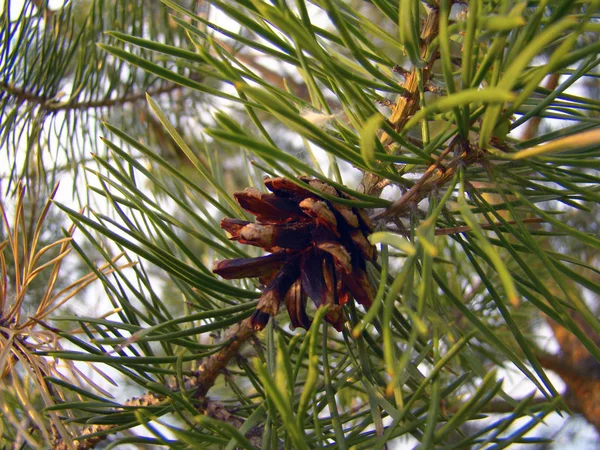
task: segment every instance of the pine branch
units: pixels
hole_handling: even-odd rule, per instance
[[[129,103],[134,103],[140,101],[146,101],[146,95],[154,96],[175,91],[182,88],[182,86],[172,83],[160,87],[146,92],[141,92],[111,99],[77,102],[73,99],[66,102],[59,102],[52,98],[31,93],[20,87],[0,82],[0,89],[10,95],[17,98],[20,103],[26,102],[31,104],[38,105],[41,110],[51,113],[62,111],[83,110],[89,109],[108,108],[116,106],[122,106]]]
[[[417,182],[391,206],[385,211],[373,218],[378,219],[400,213],[409,201],[417,202],[425,195],[422,191],[425,183],[440,166],[444,158],[452,151],[455,146],[461,142],[461,137],[457,135],[452,142],[438,157],[435,161],[425,172]]]
[[[435,236],[444,236],[463,233],[467,233],[473,229],[469,226],[456,226],[458,227],[445,228],[441,228],[435,229]],[[521,219],[520,223],[527,224],[539,224],[545,222],[543,219],[537,218],[524,218],[526,219]],[[479,224],[479,228],[486,230],[492,229],[495,227],[501,227],[505,224],[498,222],[491,224]],[[411,236],[411,232],[407,230],[393,229],[394,233],[407,237]],[[520,222],[514,221],[508,221],[507,224],[510,225],[515,225]]]
[[[194,395],[195,398],[201,398],[205,397],[219,375],[226,366],[230,359],[237,355],[243,344],[256,333],[256,330],[251,324],[250,318],[243,320],[239,325],[233,327],[227,334],[226,340],[230,343],[217,353],[207,358],[203,361],[198,369],[197,381],[196,383],[197,389]]]
[[[433,51],[429,60],[424,68],[420,69],[416,67],[409,72],[402,69],[397,69],[397,71],[402,70],[406,80],[401,85],[405,92],[397,97],[396,101],[388,121],[395,130],[401,130],[410,118],[420,108],[419,75],[421,78],[424,86],[428,85],[431,78],[433,66],[438,57],[438,52]],[[439,9],[433,8],[429,12],[421,34],[420,52],[422,59],[426,57],[430,46],[439,33],[439,28],[440,14]],[[369,172],[365,172],[359,186],[359,190],[369,195],[379,196],[384,186],[380,177]],[[391,138],[387,133],[383,133],[380,140],[384,147],[387,148],[391,142]]]
[[[546,319],[553,331],[554,335],[560,346],[561,350],[557,355],[547,354],[542,354],[538,358],[542,366],[557,373],[563,380],[568,388],[565,397],[566,404],[575,411],[581,413],[600,433],[600,363],[576,336],[566,328],[551,319]],[[586,323],[581,314],[572,311],[571,316],[574,321],[596,345],[600,345],[600,337],[591,326]]]
[[[375,220],[393,216],[398,216],[407,210],[410,204],[417,204],[422,200],[427,197],[432,190],[439,188],[452,179],[458,168],[468,166],[479,160],[482,152],[476,148],[473,148],[461,135],[457,135],[450,144],[436,159],[427,169],[418,181],[385,211],[375,216]],[[456,155],[446,166],[442,166],[442,161],[452,152]],[[433,176],[436,172],[438,176]],[[379,181],[378,185],[383,184]]]
[[[501,399],[496,400],[492,400],[483,407],[480,412],[487,414],[509,414],[513,412],[515,408],[514,404]],[[534,397],[528,404],[529,407],[542,407],[548,405],[548,399],[545,397]],[[447,409],[447,413],[455,414],[462,404],[459,404]],[[554,408],[565,409],[565,405],[562,403],[557,403]],[[519,402],[523,399],[516,399],[515,402]]]
[[[310,100],[308,93],[308,88],[305,83],[298,83],[291,77],[285,77],[281,74],[256,61],[256,56],[245,54],[240,51],[236,52],[232,46],[215,38],[214,41],[226,51],[235,57],[237,61],[246,65],[258,71],[263,79],[269,82],[270,85],[276,86],[283,90],[290,88],[295,95],[305,100]]]
[[[228,344],[215,354],[202,361],[195,375],[190,377],[184,377],[185,390],[195,390],[193,397],[203,399],[198,406],[198,412],[208,415],[216,414],[215,418],[222,420],[224,407],[220,407],[207,400],[205,396],[214,384],[218,376],[225,368],[231,359],[239,354],[241,348],[256,332],[250,323],[250,319],[246,319],[229,330],[225,339]],[[81,431],[80,435],[90,435],[98,433],[97,435],[74,441],[77,450],[85,450],[93,448],[107,437],[109,431],[117,425],[109,424],[107,425],[92,425]],[[148,392],[140,396],[127,401],[122,406],[135,407],[142,407],[158,405],[169,400],[167,396],[153,392]],[[56,439],[53,445],[53,450],[70,450],[67,444],[61,439]],[[237,427],[241,426],[242,422],[228,413],[228,422]],[[174,391],[178,391],[182,388],[174,384],[167,386]]]
[[[531,118],[528,122],[527,127],[524,132],[521,138],[522,141],[527,141],[537,136],[541,122],[542,118],[541,116],[536,116]],[[557,88],[560,78],[560,73],[553,73],[549,78],[545,86],[546,89],[553,91]]]

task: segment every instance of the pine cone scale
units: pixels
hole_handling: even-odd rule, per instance
[[[276,252],[271,254],[255,258],[240,258],[220,261],[216,261],[213,265],[212,271],[217,274],[226,279],[236,279],[245,278],[264,277],[276,273],[283,265],[287,257],[286,252]]]

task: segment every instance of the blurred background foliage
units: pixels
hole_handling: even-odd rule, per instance
[[[506,448],[556,448],[575,427],[577,444],[596,448],[600,399],[599,247],[598,212],[599,189],[598,2],[548,1],[277,1],[246,0],[230,1],[4,0],[0,21],[0,168],[3,221],[0,225],[0,374],[0,431],[6,448],[266,448]],[[230,195],[250,185],[264,192],[263,176],[317,176],[351,197],[345,203],[365,210],[375,223],[380,258],[366,269],[377,294],[370,310],[349,302],[344,308],[347,321],[341,334],[323,321],[323,309],[308,308],[314,321],[310,331],[292,330],[285,314],[280,314],[260,333],[244,327],[264,288],[255,280],[224,281],[210,272],[214,260],[260,256],[258,249],[236,244],[218,227],[221,217],[253,220]],[[564,434],[539,426],[546,420],[564,427]]]

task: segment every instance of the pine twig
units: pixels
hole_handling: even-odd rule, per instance
[[[185,389],[196,389],[192,397],[202,399],[198,406],[199,413],[207,414],[220,409],[215,406],[211,407],[205,397],[214,384],[218,376],[225,368],[231,359],[237,355],[244,343],[248,341],[257,331],[250,324],[250,319],[246,319],[230,328],[225,339],[228,343],[218,352],[202,361],[194,376],[184,378]],[[74,441],[77,450],[85,450],[93,448],[100,442],[104,440],[115,425],[109,424],[105,425],[94,425],[87,427],[81,431],[80,435],[98,434]],[[169,400],[167,396],[153,392],[148,392],[140,396],[124,402],[123,406],[134,407],[141,407],[157,405]],[[53,450],[71,450],[63,440],[57,439],[52,446]],[[234,424],[241,424],[229,415],[228,421]],[[168,387],[177,390],[175,386]]]
[[[398,96],[394,107],[388,121],[396,131],[401,130],[409,119],[416,113],[420,106],[419,75],[422,79],[423,85],[427,85],[430,81],[432,68],[438,56],[437,52],[433,51],[424,69],[414,68],[409,72],[395,67],[396,72],[401,72],[405,79],[401,86],[404,90],[404,93]],[[422,58],[425,58],[429,50],[429,46],[433,43],[439,32],[439,26],[440,14],[438,8],[433,8],[429,12],[421,34],[420,52]],[[359,186],[359,190],[369,195],[379,196],[383,188],[380,177],[369,172],[365,172]],[[381,143],[386,147],[390,144],[391,138],[387,133],[383,133],[380,138]],[[422,74],[417,73],[420,69]]]
[[[147,94],[151,96],[169,93],[182,88],[179,84],[168,84],[146,92],[141,92],[111,99],[78,102],[71,100],[64,102],[59,102],[52,98],[31,93],[21,87],[14,86],[0,81],[0,90],[14,97],[21,102],[25,102],[36,105],[43,111],[50,113],[65,111],[107,108],[133,103],[146,99]]]
[[[471,227],[464,225],[466,226],[460,226],[448,228],[441,228],[435,229],[435,236],[445,236],[454,234],[465,233],[471,231]],[[526,219],[521,219],[521,223],[533,224],[537,224],[545,222],[545,220],[540,218],[524,218]],[[394,230],[394,233],[404,236],[410,236],[411,232],[408,230]],[[492,224],[479,224],[480,227],[485,230],[492,229]],[[498,222],[493,223],[493,227],[501,227],[505,224]],[[515,221],[509,221],[505,223],[511,225],[515,225],[519,222]]]
[[[418,181],[385,211],[375,216],[374,219],[378,219],[396,214],[402,210],[407,203],[413,199],[413,197],[418,197],[418,192],[429,178],[440,165],[443,160],[453,148],[455,144],[460,138],[458,135],[454,140],[438,157],[435,161],[425,172]]]
[[[542,118],[539,116],[534,116],[528,121],[527,126],[521,138],[522,141],[526,141],[532,139],[537,136],[541,122]],[[552,73],[548,79],[545,88],[553,92],[558,86],[560,77],[560,73]]]
[[[563,396],[568,407],[584,416],[588,422],[600,433],[600,363],[592,354],[582,341],[566,327],[547,317],[546,320],[552,329],[554,336],[560,347],[560,351],[556,354],[541,354],[537,357],[541,365],[546,369],[552,370],[560,376],[566,385],[567,390]],[[569,313],[573,322],[591,339],[596,346],[600,346],[600,336],[591,325],[589,325],[580,313],[573,311]]]
[[[405,211],[409,203],[417,204],[427,196],[434,188],[438,188],[453,178],[454,175],[459,167],[468,165],[477,161],[481,155],[481,151],[476,148],[472,148],[468,142],[461,136],[457,135],[448,146],[436,159],[417,182],[385,211],[373,217],[374,220],[398,215]],[[442,160],[452,151],[456,156],[445,166],[442,165]],[[439,172],[439,175],[433,178],[431,177],[435,172]]]
[[[257,332],[251,324],[250,318],[244,320],[230,330],[227,339],[229,341],[228,345],[216,353],[203,360],[198,369],[198,378],[197,389],[194,395],[195,398],[203,398],[214,384],[216,379],[226,366],[231,358],[237,355],[243,344]]]

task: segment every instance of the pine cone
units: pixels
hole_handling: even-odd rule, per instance
[[[224,218],[220,226],[230,234],[230,239],[246,244],[260,247],[271,254],[255,258],[244,258],[216,261],[212,271],[226,279],[257,277],[265,287],[256,309],[251,318],[252,326],[259,331],[265,327],[270,317],[278,313],[281,302],[284,301],[293,327],[309,328],[312,322],[306,313],[306,298],[310,297],[316,306],[330,305],[325,319],[341,332],[344,320],[342,307],[348,300],[350,294],[361,304],[369,308],[374,292],[366,273],[366,261],[375,261],[377,249],[366,240],[373,228],[368,216],[360,209],[330,202],[284,178],[266,178],[265,185],[272,193],[263,193],[252,187],[233,195],[242,208],[256,216],[257,222],[253,223],[238,219]],[[332,196],[349,199],[348,196],[320,180],[307,177],[298,177],[301,182]]]

